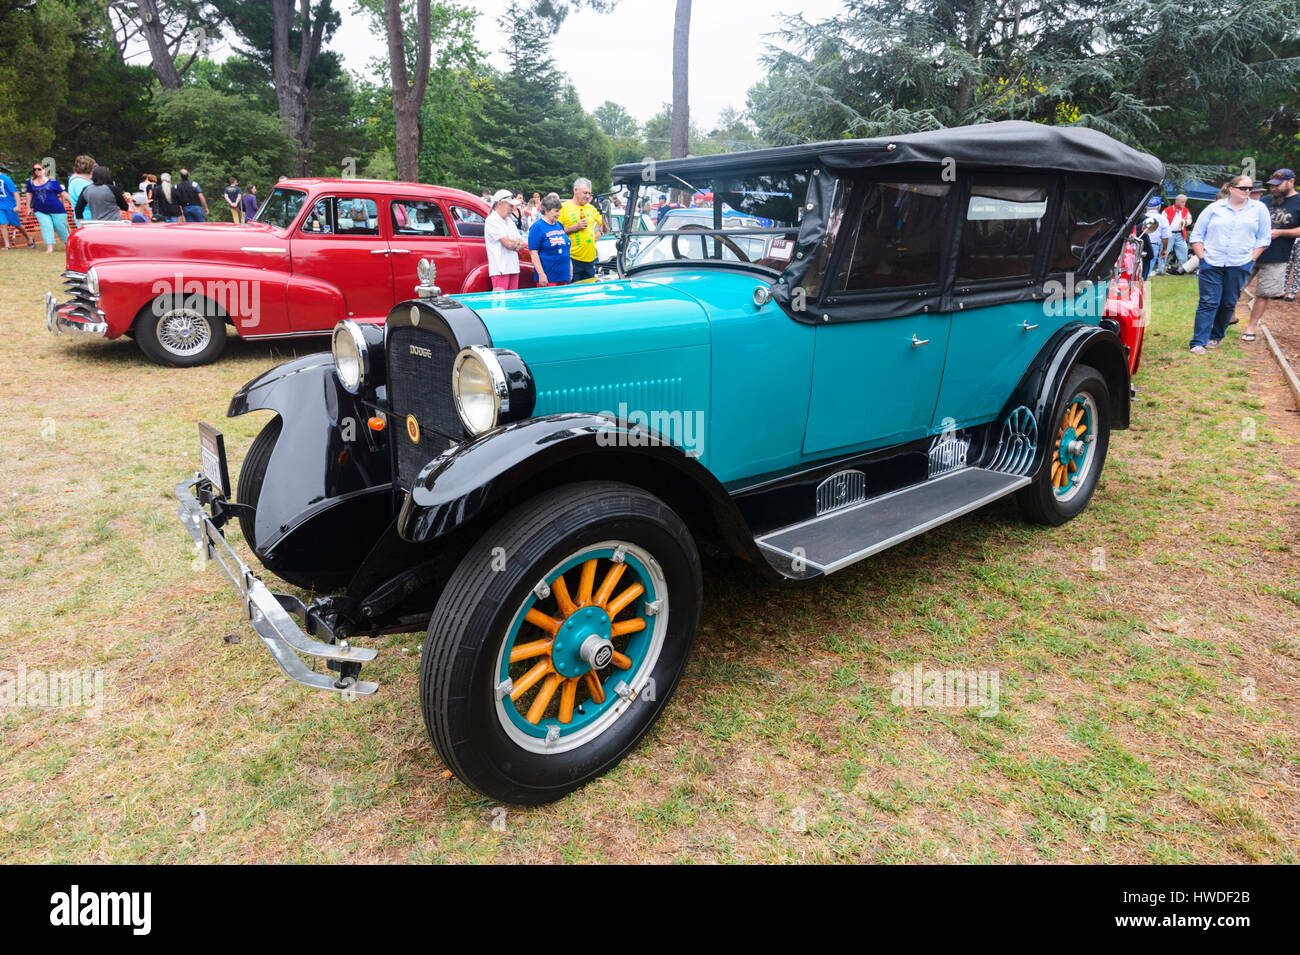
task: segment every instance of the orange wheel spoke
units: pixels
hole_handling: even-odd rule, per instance
[[[603,703],[605,699],[605,694],[602,686],[597,676],[592,672],[588,672],[583,676],[590,698],[597,704]]]
[[[536,724],[540,721],[551,701],[558,686],[562,679],[559,674],[551,672],[546,678],[538,692],[526,715],[526,719],[531,723]]]
[[[595,605],[603,607],[605,605],[626,568],[626,564],[621,563],[613,565],[609,571],[592,601]]]
[[[1080,424],[1076,429],[1076,435],[1082,435],[1087,429],[1087,424]]]
[[[630,633],[637,632],[645,629],[646,623],[643,618],[639,617],[613,624],[611,632],[611,637],[616,637]]]
[[[619,596],[609,603],[606,609],[611,619],[615,617],[629,604],[638,597],[644,593],[644,586],[639,583],[631,586],[622,592]]]
[[[1071,460],[1068,465],[1069,469],[1069,472],[1073,473],[1079,469],[1075,461]]]
[[[556,598],[558,607],[561,613],[566,617],[572,614],[577,608],[569,594],[566,582],[562,574],[551,584],[552,593]]]
[[[611,658],[611,662],[616,666],[622,669],[626,670],[631,668],[632,662],[630,658],[620,652],[614,651]]]
[[[572,720],[578,685],[578,678],[569,678],[564,681],[561,692],[558,719],[560,723],[568,724]]]
[[[511,701],[515,702],[538,682],[549,673],[553,672],[550,659],[546,659],[538,663],[524,674],[514,686],[511,692]]]
[[[541,628],[554,636],[558,631],[561,621],[542,613],[534,608],[529,610],[525,616],[525,620]]]
[[[584,563],[582,567],[577,602],[580,607],[592,603],[592,595],[597,564],[597,560],[593,558]]]
[[[544,655],[549,653],[553,642],[550,638],[517,645],[511,650],[509,662],[513,663]]]

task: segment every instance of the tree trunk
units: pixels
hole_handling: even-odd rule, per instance
[[[688,152],[689,140],[688,69],[688,46],[690,26],[691,0],[677,0],[673,39],[672,94],[672,109],[670,129],[670,158],[685,157]]]
[[[398,180],[417,182],[419,178],[418,164],[419,152],[419,116],[427,87],[431,49],[430,0],[417,0],[416,55],[414,83],[410,82],[407,75],[404,27],[402,21],[400,0],[384,0],[384,10],[394,107],[395,131],[395,148]]]
[[[310,136],[310,119],[308,115],[309,91],[306,78],[310,68],[320,51],[325,18],[318,16],[313,24],[310,0],[300,0],[300,45],[296,64],[292,60],[290,46],[294,17],[294,0],[273,0],[272,39],[272,72],[280,117],[286,132],[296,145],[296,173],[303,176],[309,172]]]
[[[142,30],[149,48],[152,66],[162,87],[167,90],[178,90],[181,85],[181,79],[171,54],[160,15],[155,0],[139,0],[139,11],[142,23]]]

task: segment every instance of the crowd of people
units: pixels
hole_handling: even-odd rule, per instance
[[[129,195],[115,182],[111,169],[85,154],[77,156],[66,185],[50,175],[43,162],[33,162],[24,190],[20,190],[6,167],[0,167],[0,226],[4,249],[11,248],[11,228],[17,230],[28,247],[36,243],[22,223],[21,214],[28,212],[35,218],[46,253],[53,253],[57,241],[66,245],[69,236],[68,207],[75,226],[94,221],[120,222],[127,212],[131,223],[167,222],[205,222],[211,213],[201,186],[191,178],[188,169],[181,169],[175,182],[170,172],[145,175]],[[255,185],[243,189],[233,175],[222,193],[236,224],[255,217],[259,206]]]
[[[526,203],[521,192],[502,189],[493,194],[483,192],[483,198],[492,210],[485,224],[484,235],[491,286],[494,291],[518,289],[521,270],[520,252],[528,252],[533,267],[536,285],[541,287],[559,285],[594,277],[596,268],[596,243],[602,234],[603,220],[600,210],[593,203],[593,189],[590,180],[581,177],[575,180],[571,199],[562,200],[556,192],[543,197],[537,193]]]
[[[1167,209],[1158,197],[1152,198],[1140,233],[1144,249],[1143,279],[1153,275],[1196,272],[1198,279],[1198,300],[1189,347],[1191,355],[1204,355],[1221,344],[1229,326],[1236,323],[1235,306],[1253,276],[1254,296],[1249,319],[1240,339],[1247,343],[1256,341],[1258,326],[1273,299],[1294,299],[1300,290],[1300,197],[1292,168],[1279,168],[1266,183],[1257,183],[1246,174],[1229,179],[1217,196],[1194,220],[1186,206],[1187,196],[1179,194]]]

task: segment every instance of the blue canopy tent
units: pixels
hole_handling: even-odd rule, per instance
[[[1179,193],[1184,194],[1191,200],[1210,202],[1216,199],[1218,191],[1216,187],[1199,180],[1187,180],[1180,184],[1167,179],[1162,185],[1160,194],[1166,203],[1171,202]]]

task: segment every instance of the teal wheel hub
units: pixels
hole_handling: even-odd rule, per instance
[[[587,658],[599,653],[601,647],[606,648],[600,656],[595,657],[594,663],[597,667],[608,664],[613,649],[610,642],[611,622],[605,610],[599,607],[581,607],[565,620],[559,629],[552,650],[552,660],[556,670],[562,677],[578,677],[592,669],[594,664]]]

